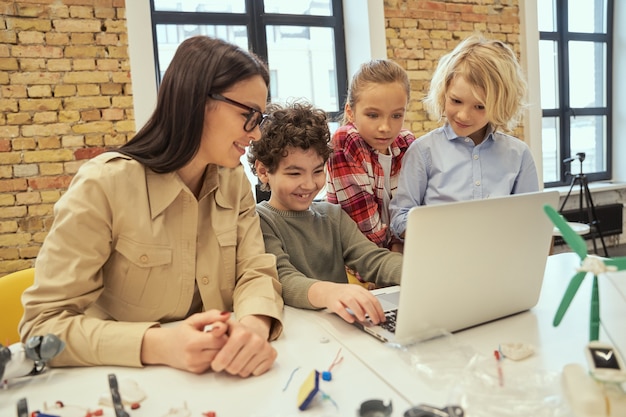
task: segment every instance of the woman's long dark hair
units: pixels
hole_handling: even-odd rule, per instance
[[[172,172],[186,165],[196,154],[200,145],[204,121],[205,107],[209,93],[221,93],[240,81],[259,75],[269,84],[269,76],[267,66],[255,55],[223,40],[202,36],[197,36],[185,40],[179,46],[164,76],[159,89],[156,108],[148,121],[130,141],[121,147],[118,151],[135,159],[155,171],[161,173]]]

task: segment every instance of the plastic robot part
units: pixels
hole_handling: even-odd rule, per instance
[[[363,402],[360,407],[359,412],[359,417],[390,417],[393,410],[391,399],[386,406],[382,400],[375,399],[373,400],[368,400]]]
[[[532,345],[524,343],[506,343],[500,345],[500,351],[502,355],[506,358],[517,361],[524,359],[534,354],[534,349]]]
[[[0,381],[6,381],[20,377],[41,374],[44,370],[47,363],[61,352],[65,347],[65,343],[52,333],[44,336],[34,336],[30,338],[24,343],[15,343],[7,347],[0,345]]]

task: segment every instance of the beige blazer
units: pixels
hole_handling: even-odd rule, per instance
[[[36,260],[34,285],[25,291],[22,298],[25,312],[19,327],[22,341],[33,335],[53,333],[66,342],[67,347],[51,364],[55,366],[102,365],[141,366],[140,351],[144,331],[160,323],[184,319],[194,311],[193,305],[206,310],[234,311],[237,317],[256,314],[274,318],[270,339],[275,339],[282,331],[281,321],[283,304],[274,255],[266,254],[251,187],[242,166],[232,169],[208,166],[199,198],[195,198],[176,173],[157,174],[131,158],[115,152],[107,152],[96,157],[83,165],[64,194],[54,207],[54,222]]]

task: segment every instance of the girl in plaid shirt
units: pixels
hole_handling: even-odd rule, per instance
[[[389,60],[373,60],[363,64],[351,80],[344,111],[343,125],[333,134],[332,145],[334,150],[327,163],[327,200],[331,203],[340,204],[343,208],[357,224],[362,233],[370,240],[378,245],[396,251],[402,251],[402,243],[390,233],[388,204],[397,187],[402,159],[409,145],[416,138],[410,131],[403,129],[404,117],[410,94],[410,86],[407,74],[397,63]]]

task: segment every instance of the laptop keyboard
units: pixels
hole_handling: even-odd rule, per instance
[[[392,333],[395,333],[396,328],[396,324],[397,310],[393,310],[385,312],[386,321],[382,323],[380,323],[380,326],[385,329]]]

